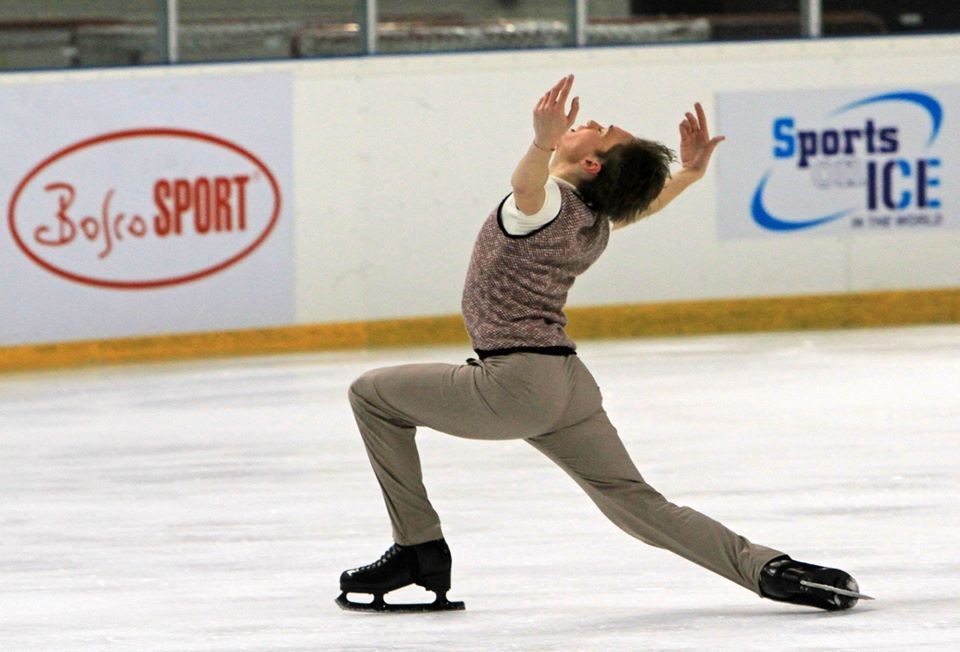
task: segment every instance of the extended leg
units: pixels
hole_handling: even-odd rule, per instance
[[[784,553],[754,544],[712,519],[692,509],[671,503],[644,481],[633,463],[605,412],[601,409],[585,421],[565,429],[526,440],[561,467],[581,486],[600,509],[612,522],[629,534],[651,545],[669,550],[733,581],[754,592],[759,593],[759,575],[765,564]]]

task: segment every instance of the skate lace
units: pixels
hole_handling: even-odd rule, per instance
[[[389,548],[377,561],[362,567],[360,570],[370,570],[378,568],[384,565],[396,557],[401,552],[401,548],[395,544]]]

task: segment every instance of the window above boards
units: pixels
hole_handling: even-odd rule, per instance
[[[960,3],[946,3],[941,0],[702,0],[444,0],[226,0],[89,0],[81,3],[58,0],[29,0],[0,3],[0,70],[75,68],[155,64],[296,59],[392,54],[581,47],[953,32],[960,29]]]

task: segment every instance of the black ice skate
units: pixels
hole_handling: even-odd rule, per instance
[[[832,611],[845,610],[853,607],[861,599],[870,600],[874,598],[860,593],[857,582],[847,573],[841,570],[796,561],[784,555],[768,562],[761,571],[760,580],[760,588],[763,596],[774,600],[815,607]]]
[[[344,572],[340,579],[341,595],[335,600],[342,609],[379,612],[464,610],[464,602],[447,601],[446,594],[450,587],[451,555],[445,540],[440,539],[412,546],[403,546],[395,544],[374,563]],[[431,603],[405,604],[392,604],[384,602],[384,594],[412,584],[417,584],[436,594],[436,600]],[[347,593],[366,593],[374,595],[371,603],[355,602],[348,599]]]

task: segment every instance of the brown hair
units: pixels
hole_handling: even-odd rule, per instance
[[[590,207],[607,216],[615,223],[633,221],[644,211],[659,194],[670,175],[670,163],[676,160],[675,152],[658,142],[636,138],[631,141],[613,146],[604,153],[600,154],[601,170],[593,179],[581,183],[577,190]]]

